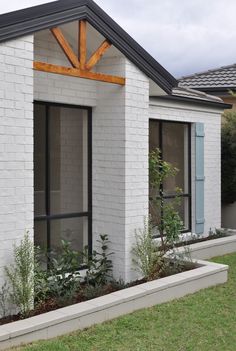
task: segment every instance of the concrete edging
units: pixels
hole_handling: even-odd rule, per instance
[[[153,281],[112,293],[108,295],[70,306],[23,320],[0,326],[0,348],[1,350],[43,339],[48,339],[78,330],[81,330],[96,324],[111,320],[117,317],[134,312],[140,309],[149,307],[176,299],[208,287],[227,282],[228,266],[204,261],[197,260],[196,262],[199,267],[193,270],[181,273],[168,277]]]
[[[203,260],[212,258],[218,256],[220,256],[236,252],[236,234],[225,237],[206,241],[197,243],[187,246],[190,249],[191,257],[195,259],[203,259]],[[184,248],[180,248],[179,251],[184,251]]]

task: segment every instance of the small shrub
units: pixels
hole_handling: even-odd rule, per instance
[[[215,228],[215,230],[212,230],[212,228],[210,228],[209,233],[209,237],[219,238],[226,237],[228,235],[229,235],[226,229],[219,229]]]
[[[180,252],[175,246],[175,241],[171,236],[171,239],[166,239],[167,244],[163,246],[159,239],[154,239],[153,234],[153,229],[152,222],[145,219],[144,224],[144,228],[136,232],[136,241],[135,245],[132,250],[134,257],[133,262],[137,270],[141,273],[143,278],[149,281],[150,280],[156,279],[181,272],[187,269],[192,269],[194,265],[191,259],[189,248],[185,246],[184,252]]]
[[[165,276],[176,274],[181,272],[195,268],[196,266],[191,257],[191,254],[190,250],[188,246],[183,246],[183,251],[179,251],[179,250],[173,247],[168,253],[167,251],[166,257],[165,264],[163,268],[162,274]]]
[[[159,191],[161,191],[161,186],[167,178],[175,176],[178,172],[177,168],[172,166],[169,162],[163,161],[161,155],[161,151],[157,148],[149,153],[149,182],[150,192],[158,194]]]
[[[221,171],[222,187],[222,204],[230,204],[236,201],[236,111],[232,110],[230,111],[225,111],[223,115],[222,131],[221,138],[221,167],[222,173]]]
[[[24,237],[18,246],[14,245],[14,263],[7,267],[5,267],[6,274],[9,281],[10,289],[10,301],[18,307],[23,318],[26,318],[30,313],[33,307],[34,280],[34,246],[29,236],[29,233],[26,233]]]
[[[48,274],[47,270],[42,267],[46,267],[46,262],[47,261],[43,262],[43,258],[46,258],[46,254],[39,247],[35,247],[34,250],[34,301],[36,306],[40,305],[42,303],[49,297],[50,293],[50,288],[48,282]]]
[[[105,285],[91,285],[87,284],[83,290],[82,295],[85,300],[89,300],[100,296],[124,289],[124,288],[128,287],[128,284],[125,284],[123,280],[119,279],[119,280],[112,279]]]
[[[127,285],[121,278],[118,280],[112,279],[109,283],[110,288],[115,291],[121,290],[126,288],[127,286]]]
[[[163,216],[162,227],[163,233],[162,242],[163,248],[166,251],[165,245],[169,249],[170,246],[174,246],[175,244],[179,239],[180,234],[184,227],[183,228],[183,223],[178,212],[175,208],[179,200],[180,199],[176,198],[174,203],[166,204],[164,204],[163,209]]]
[[[62,241],[62,249],[58,252],[51,252],[48,256],[48,265],[47,270],[44,270],[39,262],[42,255],[40,250],[36,251],[38,257],[35,264],[35,300],[38,305],[43,304],[47,300],[53,299],[56,300],[57,305],[61,307],[75,302],[78,294],[82,294],[85,298],[90,298],[100,296],[104,286],[112,276],[112,261],[109,259],[108,246],[109,241],[107,235],[101,235],[99,241],[101,248],[100,252],[94,251],[90,258],[88,254],[88,249],[83,253],[71,250],[71,244],[66,241]],[[86,286],[82,288],[80,272],[81,264],[86,264],[88,268],[85,279]]]
[[[71,249],[71,244],[68,242],[62,240],[62,248],[59,253],[51,253],[49,257],[49,265],[47,275],[47,281],[49,290],[48,295],[55,298],[60,306],[64,306],[73,302],[77,291],[79,290],[80,284],[80,272],[79,272],[81,260],[81,254],[78,252]]]
[[[151,280],[157,273],[157,269],[160,264],[162,258],[160,254],[158,242],[153,239],[153,226],[150,220],[145,218],[144,222],[144,226],[142,229],[136,230],[135,236],[136,240],[136,243],[132,250],[134,257],[133,262],[137,269],[142,275],[142,276],[148,280]]]
[[[71,304],[75,303],[76,299],[76,294],[78,291],[80,287],[80,283],[79,279],[77,279],[71,278],[71,279],[67,281],[66,289],[64,284],[63,288],[60,284],[62,280],[55,279],[51,278],[53,279],[49,279],[49,287],[53,297],[55,298],[56,302],[59,307],[64,307]]]
[[[91,256],[89,256],[87,248],[86,249],[84,255],[87,266],[87,270],[85,280],[87,284],[95,286],[102,286],[108,283],[112,278],[112,272],[113,266],[112,261],[109,257],[114,253],[108,253],[109,248],[108,246],[109,242],[108,237],[105,233],[105,235],[100,235],[100,239],[96,241],[100,244],[101,252],[94,250]]]
[[[149,201],[150,209],[150,220],[156,228],[161,240],[162,246],[162,250],[167,251],[174,242],[178,240],[182,230],[183,230],[183,222],[180,217],[178,210],[180,203],[180,195],[182,194],[182,190],[178,186],[175,190],[175,195],[173,199],[166,202],[164,198],[164,194],[163,185],[166,180],[174,176],[178,173],[178,169],[174,167],[169,163],[161,159],[161,151],[158,148],[149,154],[149,181],[150,197]]]
[[[82,295],[83,293],[83,298],[86,300],[90,300],[94,298],[100,297],[100,296],[104,295],[104,286],[98,285],[86,285],[84,289]]]
[[[164,182],[172,177],[175,177],[178,172],[178,169],[162,159],[160,150],[158,148],[149,153],[149,201],[150,215],[149,219],[144,221],[144,228],[136,231],[136,244],[132,251],[135,257],[134,259],[134,263],[138,269],[147,280],[153,279],[161,276],[164,270],[170,261],[166,260],[166,256],[171,250],[173,251],[183,229],[183,222],[179,215],[178,208],[180,205],[180,196],[182,192],[181,188],[176,188],[174,198],[167,201],[165,199],[165,193],[163,187]],[[159,240],[154,240],[154,233],[158,234]]]
[[[7,316],[8,307],[9,297],[9,288],[7,282],[5,282],[2,286],[0,292],[0,316],[4,318],[5,317]]]

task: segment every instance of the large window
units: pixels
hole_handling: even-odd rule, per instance
[[[34,106],[34,182],[35,244],[47,249],[60,250],[61,240],[65,240],[71,242],[73,250],[82,250],[84,246],[88,245],[91,249],[91,141],[91,110],[72,106],[46,103],[36,102]]]
[[[175,177],[170,177],[162,186],[163,194],[163,200],[167,202],[172,200],[176,196],[175,189],[178,188],[182,188],[181,203],[178,207],[178,211],[184,223],[184,231],[191,231],[191,125],[187,123],[182,123],[154,120],[150,120],[149,127],[149,145],[150,151],[159,148],[161,152],[162,159],[170,163],[179,170]]]

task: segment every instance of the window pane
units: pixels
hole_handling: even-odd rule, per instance
[[[163,159],[171,164],[179,170],[175,177],[171,177],[165,181],[163,185],[165,194],[171,194],[175,193],[176,187],[181,188],[184,193],[189,193],[188,184],[189,175],[188,172],[188,157],[189,153],[188,136],[188,126],[184,124],[172,123],[163,123],[163,138],[162,142],[163,146],[162,153],[163,151]]]
[[[44,250],[45,249],[46,251],[47,247],[47,226],[46,221],[35,221],[34,226],[34,243],[35,245],[40,247]]]
[[[35,216],[45,215],[45,182],[46,184],[45,177],[45,139],[46,117],[46,110],[45,106],[35,104],[34,111],[34,198]]]
[[[149,150],[150,152],[156,149],[156,148],[160,148],[159,131],[159,123],[158,121],[150,120],[149,125]]]
[[[149,152],[155,151],[156,149],[160,149],[160,141],[159,134],[160,126],[158,121],[150,120],[149,125]],[[158,195],[159,197],[159,189],[152,189],[150,186],[149,191],[149,197],[155,199]],[[153,215],[152,210],[152,206],[150,206],[151,215]]]
[[[170,163],[179,170],[175,177],[170,177],[162,184],[164,192],[163,201],[168,202],[173,201],[173,199],[167,199],[168,197],[176,194],[176,188],[181,188],[184,194],[188,194],[190,197],[181,197],[180,204],[175,206],[183,221],[184,225],[184,230],[190,230],[190,207],[191,201],[189,185],[189,176],[190,178],[189,169],[190,153],[189,136],[190,138],[189,124],[169,122],[165,121],[157,121],[151,120],[149,123],[149,152],[159,147],[162,154],[163,160]],[[149,188],[150,203],[149,201],[149,212],[152,218],[154,224],[159,225],[161,220],[160,203],[158,212],[154,202],[150,200],[155,197],[159,202],[161,199],[157,197],[161,195],[158,190],[156,194]]]
[[[50,196],[51,214],[75,213],[82,212],[87,212],[88,183],[88,174],[87,170],[88,166],[87,143],[88,143],[87,134],[87,111],[78,109],[57,107],[50,107],[50,114],[50,189],[51,191]]]
[[[60,250],[61,246],[61,239],[70,242],[72,249],[78,251],[82,251],[84,247],[88,245],[88,220],[85,216],[81,218],[75,218],[55,220],[51,220],[51,233],[50,237],[51,247],[54,250]]]

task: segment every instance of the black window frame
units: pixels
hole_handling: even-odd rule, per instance
[[[51,233],[51,221],[60,219],[64,219],[79,218],[87,217],[88,221],[88,252],[90,256],[92,253],[92,107],[74,105],[72,104],[58,103],[35,100],[33,105],[41,105],[45,106],[46,115],[45,144],[45,208],[45,215],[34,216],[34,221],[46,221],[47,241],[47,251],[50,251],[51,247],[50,243]],[[82,212],[59,214],[51,214],[50,207],[50,165],[50,112],[50,107],[60,107],[78,109],[87,111],[87,118],[88,128],[87,132],[88,140],[87,144],[88,150],[88,161],[87,165],[88,169],[88,207],[86,212]]]
[[[159,148],[161,152],[160,156],[163,161],[163,124],[182,124],[187,125],[188,129],[188,189],[189,189],[188,193],[183,193],[179,195],[178,196],[182,198],[188,198],[189,200],[188,217],[188,221],[189,225],[187,229],[185,229],[180,233],[187,233],[191,232],[192,228],[192,147],[191,143],[192,139],[192,125],[190,122],[166,120],[163,120],[151,118],[149,120],[149,131],[150,129],[150,122],[155,122],[159,123],[159,144],[158,148]],[[169,199],[174,199],[176,195],[172,194],[174,195],[166,195],[162,196],[163,201],[164,200]],[[149,148],[150,146],[150,140],[149,142]],[[159,189],[163,191],[163,188]]]

